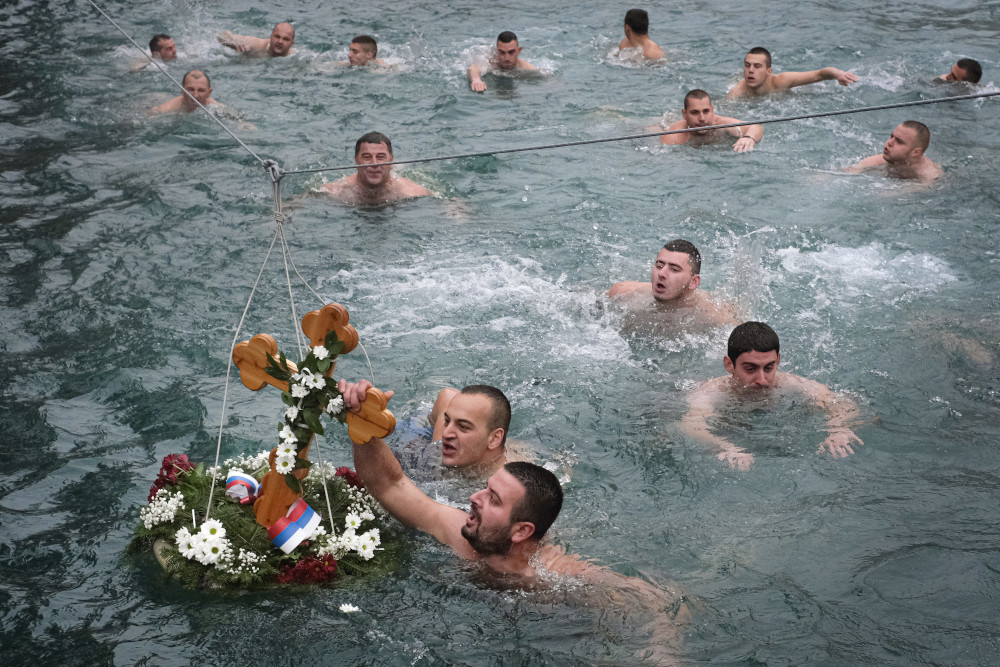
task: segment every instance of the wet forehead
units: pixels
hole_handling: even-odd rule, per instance
[[[291,25],[287,24],[279,24],[275,26],[272,32],[272,36],[276,36],[290,39],[294,37],[294,29]]]
[[[917,133],[914,129],[907,127],[903,125],[899,125],[893,130],[892,135],[900,142],[908,145],[913,143],[915,141]]]
[[[511,506],[518,502],[526,493],[525,487],[520,481],[504,469],[500,469],[488,479],[486,488],[488,492],[497,496],[502,504],[506,506]]]
[[[657,256],[656,261],[657,264],[676,265],[687,271],[691,271],[690,258],[686,253],[676,251],[672,251],[665,249],[661,249]]]
[[[467,421],[478,427],[486,427],[490,417],[492,407],[489,400],[482,394],[463,394],[459,393],[454,396],[444,411],[452,421]]]
[[[497,42],[497,49],[502,52],[507,53],[511,53],[517,50],[518,46],[518,42],[515,40],[510,42]]]
[[[766,352],[761,352],[752,350],[739,355],[735,363],[739,365],[746,365],[765,366],[778,361],[779,357],[778,352],[774,350]]]
[[[376,143],[370,143],[364,142],[359,146],[358,155],[362,155],[366,154],[371,155],[382,155],[391,156],[392,154],[384,142]]]
[[[756,65],[766,67],[766,56],[762,54],[747,54],[745,57],[745,64]]]

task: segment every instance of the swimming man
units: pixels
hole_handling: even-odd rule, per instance
[[[716,303],[702,290],[698,290],[700,283],[701,254],[694,245],[684,239],[675,239],[665,244],[654,260],[651,278],[649,282],[629,281],[618,282],[610,288],[608,295],[612,300],[622,303],[628,310],[624,323],[632,327],[661,332],[666,328],[692,323],[704,326],[735,325],[736,321],[730,308]]]
[[[726,134],[738,137],[732,148],[737,152],[750,152],[763,137],[763,126],[756,124],[747,126],[708,130],[701,130],[660,136],[661,143],[671,145],[689,144],[693,146],[698,146],[715,143],[723,140]],[[677,130],[743,122],[733,118],[716,115],[708,93],[699,88],[686,93],[682,115],[683,119],[672,124],[666,129]]]
[[[930,132],[925,124],[909,119],[896,127],[885,144],[882,154],[872,156],[845,170],[854,173],[883,168],[889,178],[915,179],[928,184],[941,176],[943,172],[940,166],[925,156],[925,152],[929,145]]]
[[[164,62],[168,62],[177,59],[177,48],[173,39],[168,34],[157,34],[152,37],[149,43],[150,52],[152,59],[158,59]],[[141,70],[150,65],[150,60],[143,58],[130,66],[130,71],[135,72]]]
[[[223,106],[211,97],[212,89],[208,75],[199,70],[190,70],[183,78],[181,83],[185,91],[189,93],[175,97],[149,111],[149,115],[156,115],[173,112],[180,113],[190,113],[198,109],[198,104],[191,98],[193,97],[203,106],[215,105]]]
[[[385,65],[384,61],[377,58],[378,49],[376,40],[372,37],[367,35],[359,35],[352,40],[349,47],[348,60],[348,64],[353,67],[364,67],[370,63],[376,65]]]
[[[946,82],[967,82],[975,84],[980,81],[982,74],[982,68],[980,63],[974,59],[963,58],[953,65],[949,73],[938,77],[935,81]]]
[[[744,78],[729,91],[726,98],[749,97],[760,97],[771,93],[835,78],[840,85],[845,86],[858,81],[858,76],[833,67],[825,67],[817,70],[804,72],[783,72],[777,75],[772,73],[771,64],[771,55],[768,50],[762,47],[755,47],[748,52],[744,60]]]
[[[518,44],[517,36],[512,31],[504,31],[498,36],[495,48],[487,62],[483,63],[477,62],[470,66],[467,71],[467,75],[470,82],[470,88],[476,92],[484,92],[487,87],[481,76],[491,69],[503,71],[524,70],[536,70],[537,68],[518,56],[523,49]]]
[[[760,322],[745,322],[734,329],[729,338],[727,354],[722,361],[729,375],[707,381],[688,397],[689,409],[679,425],[685,433],[707,444],[714,449],[717,458],[743,470],[748,469],[754,459],[753,454],[723,438],[712,433],[707,422],[716,414],[716,406],[722,401],[736,401],[756,396],[795,393],[803,395],[827,414],[828,437],[821,443],[817,453],[825,451],[836,457],[845,457],[854,453],[851,443],[864,444],[861,440],[847,425],[858,417],[857,406],[847,398],[836,396],[826,385],[788,373],[779,372],[780,348],[778,336],[770,326]]]
[[[265,55],[269,57],[282,57],[294,54],[293,46],[295,39],[295,29],[290,23],[279,23],[274,28],[268,39],[235,34],[228,30],[224,31],[218,35],[218,42],[241,53],[249,53],[257,55]]]
[[[523,461],[507,463],[488,479],[485,488],[471,495],[469,512],[434,501],[426,495],[406,476],[390,449],[381,438],[372,438],[367,444],[353,444],[354,464],[368,491],[391,515],[404,524],[427,533],[465,559],[481,563],[494,573],[506,575],[502,583],[519,589],[548,588],[557,583],[551,575],[565,575],[579,578],[575,583],[587,583],[580,597],[595,606],[615,605],[621,608],[633,605],[643,610],[655,630],[654,642],[675,646],[679,639],[679,624],[689,616],[684,606],[670,619],[663,611],[681,597],[677,591],[668,591],[640,579],[622,575],[565,552],[563,548],[542,540],[562,509],[563,495],[557,476],[540,466]],[[365,381],[354,385],[340,379],[338,385],[348,409],[357,412],[371,385]],[[390,399],[394,392],[386,391],[385,397]]]
[[[664,54],[662,49],[648,37],[649,20],[647,11],[640,9],[629,9],[625,15],[624,24],[625,37],[618,45],[619,53],[628,50],[636,50],[637,53],[641,53],[642,57],[651,60],[657,60],[663,58]]]
[[[320,191],[333,195],[345,203],[364,206],[377,206],[400,200],[429,195],[429,191],[416,183],[400,176],[393,176],[389,165],[376,166],[376,164],[394,161],[391,143],[388,137],[378,132],[370,132],[358,139],[355,146],[355,162],[358,166],[356,173],[324,185]]]

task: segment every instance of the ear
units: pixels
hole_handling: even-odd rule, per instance
[[[693,290],[697,288],[700,284],[700,274],[694,275],[688,284],[688,288]]]
[[[525,542],[533,536],[535,532],[535,524],[525,521],[523,522],[517,522],[513,525],[510,540],[516,544]]]
[[[728,373],[733,374],[735,370],[735,366],[733,361],[726,355],[723,360],[724,368]]]
[[[520,54],[523,48],[523,47],[518,46],[516,53],[518,55]]]
[[[916,147],[910,151],[910,155],[912,159],[917,160],[921,159],[923,157],[924,151],[922,147]]]
[[[505,433],[504,428],[497,428],[488,434],[488,449],[492,450],[500,447],[503,441]]]

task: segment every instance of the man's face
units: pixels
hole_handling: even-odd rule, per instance
[[[194,97],[203,105],[207,105],[211,95],[212,90],[209,86],[208,80],[204,77],[188,76],[183,85],[184,89]],[[182,98],[182,104],[186,111],[193,111],[199,107],[185,94]]]
[[[497,42],[496,47],[496,63],[499,69],[508,70],[516,68],[518,57],[521,50],[516,40],[511,42]]]
[[[173,39],[168,39],[164,40],[160,39],[158,46],[158,50],[154,55],[166,62],[176,59],[177,55],[177,49]]]
[[[773,386],[781,357],[777,351],[759,352],[751,350],[740,354],[734,363],[728,356],[724,358],[724,365],[727,371],[733,376],[733,380],[742,388],[761,389],[766,389]]]
[[[884,160],[889,164],[895,164],[904,163],[912,160],[917,134],[916,130],[900,125],[895,128],[884,146],[883,155]]]
[[[357,165],[369,165],[382,162],[389,162],[393,161],[393,156],[386,144],[384,142],[376,144],[362,143],[358,152],[354,158]],[[390,177],[391,166],[359,166],[357,170],[358,178],[362,185],[369,187],[380,187],[388,185]]]
[[[493,410],[491,402],[486,396],[479,394],[459,394],[455,395],[444,411],[444,427],[441,435],[442,445],[442,463],[447,466],[467,466],[482,462],[487,453],[492,442],[502,438],[502,429],[490,430],[489,425]]]
[[[700,276],[693,275],[689,257],[686,253],[661,249],[657,256],[652,270],[651,283],[653,299],[660,302],[667,302],[675,300],[681,297],[689,290],[695,289],[700,282]]]
[[[268,49],[269,54],[273,56],[286,56],[294,43],[294,30],[290,24],[283,23],[275,26],[272,32]]]
[[[966,69],[962,68],[956,63],[952,67],[950,72],[944,76],[944,80],[948,81],[959,82],[968,80],[968,73]]]
[[[689,128],[703,127],[708,126],[713,124],[714,116],[714,109],[709,97],[699,99],[693,98],[688,100],[687,104],[682,113],[684,119]],[[708,130],[701,130],[691,133],[697,135],[704,135],[708,133]]]
[[[351,66],[364,66],[374,58],[373,54],[366,50],[359,44],[354,43],[350,43],[348,58]]]
[[[489,478],[486,488],[470,496],[470,510],[465,524],[460,532],[480,555],[508,554],[513,543],[514,523],[511,519],[512,510],[525,494],[525,488],[515,477],[502,468]]]
[[[767,66],[767,57],[762,54],[746,54],[744,62],[744,77],[749,88],[754,89],[763,84],[771,73],[771,68]]]

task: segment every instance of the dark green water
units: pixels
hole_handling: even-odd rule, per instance
[[[402,172],[445,197],[365,212],[302,196],[323,178],[286,177],[285,198],[297,201],[286,230],[294,263],[319,293],[348,307],[398,417],[423,415],[442,386],[487,382],[505,388],[514,405],[513,435],[574,473],[553,539],[620,572],[677,581],[705,602],[680,649],[687,661],[726,664],[996,664],[1000,608],[998,276],[1000,129],[996,98],[772,125],[755,153],[737,156],[724,148],[662,150],[639,141],[414,166]],[[415,535],[411,560],[396,575],[349,590],[283,591],[223,596],[179,590],[148,560],[122,557],[161,457],[176,451],[206,462],[214,458],[230,341],[273,234],[269,183],[255,161],[207,118],[144,118],[142,111],[176,93],[158,72],[126,73],[133,53],[89,3],[22,2],[0,8],[0,156],[0,443],[0,659],[5,664],[632,664],[649,637],[626,612],[557,604],[481,586],[448,552]],[[198,67],[211,73],[215,97],[239,116],[232,128],[257,152],[289,169],[345,164],[358,135],[375,128],[390,135],[398,159],[630,134],[680,109],[682,94],[697,86],[712,93],[720,113],[750,120],[965,93],[928,83],[961,56],[975,57],[987,70],[979,90],[995,90],[1000,2],[651,4],[652,35],[668,53],[664,67],[629,67],[610,57],[626,7],[560,2],[531,8],[409,1],[340,7],[322,3],[175,2],[102,4],[142,44],[160,30],[174,35],[183,56],[171,73]],[[843,461],[815,456],[823,420],[796,408],[746,416],[730,430],[758,453],[750,472],[731,472],[676,429],[687,390],[720,373],[726,331],[662,339],[624,338],[601,296],[614,281],[645,279],[656,248],[675,236],[695,241],[704,254],[703,286],[739,301],[749,316],[770,322],[782,336],[782,366],[855,397],[865,417],[860,453]],[[879,150],[894,126],[909,117],[932,127],[931,155],[946,176],[929,191],[837,170]],[[770,46],[777,71],[833,65],[858,73],[861,83],[845,89],[830,81],[762,102],[724,102],[747,47]],[[525,57],[547,73],[539,80],[499,80],[483,97],[470,93],[463,73],[471,54],[506,28],[519,33]],[[281,402],[230,385],[222,456],[270,447]],[[271,258],[241,336],[270,331],[289,352],[295,347],[284,270]],[[289,18],[297,24],[299,56],[278,62],[240,60],[218,49],[213,35],[225,28],[258,34]],[[327,71],[359,32],[376,35],[392,72]],[[328,438],[322,450],[338,464],[349,463],[346,442]],[[338,367],[351,378],[368,373],[358,353]],[[318,304],[299,284],[294,291],[299,313]],[[430,490],[461,503],[461,492],[442,483]],[[344,601],[362,607],[357,615],[338,612]]]

